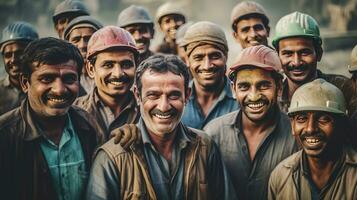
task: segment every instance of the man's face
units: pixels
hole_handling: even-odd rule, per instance
[[[316,73],[317,63],[319,59],[315,48],[312,40],[307,38],[297,37],[292,38],[286,38],[279,41],[279,55],[285,75],[293,82],[302,84],[307,82],[313,79]]]
[[[74,29],[69,35],[68,40],[68,41],[74,45],[79,49],[83,59],[86,59],[87,50],[88,42],[90,38],[93,34],[96,31],[92,28],[88,27],[82,27]]]
[[[272,77],[270,73],[265,70],[258,68],[248,68],[237,71],[236,80],[233,87],[235,91],[237,100],[241,107],[244,117],[253,122],[260,122],[265,120],[270,117],[273,109],[276,105],[278,92],[281,88],[279,84],[278,86],[275,81]]]
[[[269,28],[265,26],[261,18],[255,17],[251,17],[253,18],[242,19],[237,23],[235,33],[234,31],[233,35],[237,42],[241,45],[243,49],[249,47],[258,45],[262,44],[267,46],[268,42],[267,38],[269,37]]]
[[[22,54],[28,43],[26,42],[21,42],[17,41],[19,42],[13,42],[6,45],[5,46],[2,53],[3,53],[3,58],[6,72],[9,74],[10,79],[13,84],[17,85],[19,84],[20,66],[20,58]]]
[[[326,112],[311,111],[309,112],[300,112],[296,114],[291,117],[292,131],[299,144],[301,145],[304,151],[308,156],[315,157],[320,157],[326,151],[333,141],[334,133],[336,128],[335,125],[334,117],[330,114]]]
[[[71,20],[72,20],[77,16],[69,14],[66,14],[60,17],[59,18],[55,23],[55,29],[58,34],[59,38],[63,39],[63,33],[65,29]]]
[[[212,45],[207,44],[207,45],[198,46],[192,51],[188,59],[189,63],[189,67],[192,75],[196,83],[205,88],[209,88],[216,87],[221,84],[224,80],[226,68],[226,63],[227,59],[224,53],[219,49]]]
[[[65,115],[72,104],[77,97],[79,90],[78,67],[75,61],[71,60],[60,64],[52,65],[46,64],[42,64],[34,69],[29,80],[23,77],[22,78],[22,86],[24,91],[27,92],[30,105],[32,109],[36,114],[37,116],[44,117],[52,117],[61,116]]]
[[[94,77],[95,83],[98,89],[99,96],[103,99],[109,99],[128,94],[132,85],[134,78],[135,68],[136,68],[134,55],[131,51],[127,50],[114,50],[110,51],[105,51],[98,54],[96,59],[95,66],[90,64],[89,70],[89,74]]]
[[[176,39],[176,34],[177,30],[181,25],[185,23],[185,18],[184,20],[183,16],[175,14],[170,14],[172,15],[167,15],[163,17],[162,18],[160,22],[160,27],[162,31],[165,35],[165,38],[170,41],[175,41]]]
[[[148,130],[150,133],[160,137],[164,137],[174,132],[180,121],[186,103],[188,99],[188,93],[185,89],[184,84],[184,77],[175,74],[171,72],[159,73],[148,70],[143,73],[141,80],[142,86],[141,95],[135,86],[135,91],[136,97],[139,102],[142,117]]]
[[[133,36],[133,37],[136,43],[136,46],[140,54],[144,54],[149,51],[150,44],[150,40],[153,39],[154,30],[152,29],[150,25],[146,24],[136,24],[134,25],[130,25],[124,28]]]

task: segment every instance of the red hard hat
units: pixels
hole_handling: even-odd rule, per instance
[[[87,51],[88,51],[87,55],[87,59],[96,54],[107,49],[116,47],[120,48],[127,49],[133,52],[136,58],[138,58],[137,57],[139,53],[135,45],[136,45],[134,40],[130,33],[124,29],[116,26],[105,26],[94,33],[91,37],[88,43]]]
[[[229,77],[231,81],[234,81],[237,70],[242,67],[248,66],[252,66],[256,67],[261,68],[268,71],[274,71],[282,76],[282,66],[278,55],[275,50],[272,49],[264,45],[257,45],[259,46],[254,46],[243,49],[239,55],[234,65],[230,67]]]

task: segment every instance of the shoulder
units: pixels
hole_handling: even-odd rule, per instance
[[[73,105],[75,105],[82,108],[86,110],[90,107],[91,97],[92,97],[92,93],[89,93],[89,94],[77,98]]]
[[[109,140],[101,146],[99,147],[98,151],[102,151],[106,153],[108,157],[112,160],[116,160],[120,157],[122,157],[126,155],[129,155],[129,151],[125,150],[120,144],[115,144],[114,142],[114,138],[113,138]]]
[[[302,152],[301,150],[297,152],[288,157],[279,163],[271,173],[269,182],[277,187],[279,187],[284,186],[287,181],[288,181],[289,177],[291,177],[293,172],[298,169]]]
[[[221,116],[214,119],[207,124],[204,128],[208,135],[213,136],[219,134],[221,134],[221,130],[228,126],[230,126],[233,124],[234,124],[239,112],[239,110],[237,110]]]
[[[22,121],[22,117],[20,107],[18,107],[12,110],[7,112],[0,116],[0,132],[9,130],[9,129],[17,124]]]

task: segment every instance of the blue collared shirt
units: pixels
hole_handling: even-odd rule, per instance
[[[52,141],[46,138],[41,142],[40,146],[49,167],[50,172],[52,179],[53,184],[58,196],[58,200],[75,200],[80,199],[84,191],[88,177],[88,172],[86,169],[84,156],[78,135],[75,132],[69,115],[68,115],[65,127],[63,131],[61,139],[59,145],[54,144]]]
[[[156,149],[152,143],[150,139],[142,119],[141,118],[138,124],[140,130],[142,130],[142,138],[144,145],[144,152],[145,156],[148,166],[150,175],[152,178],[152,182],[156,194],[158,199],[169,199],[178,200],[184,198],[183,180],[184,168],[184,158],[185,158],[183,149],[187,146],[190,140],[185,134],[185,132],[181,126],[178,126],[177,135],[176,137],[172,154],[172,158],[170,162],[165,159]]]
[[[197,101],[197,97],[193,81],[191,81],[190,86],[192,89],[192,93],[186,106],[182,118],[182,123],[189,127],[198,129],[202,129],[207,123],[216,118],[223,115],[234,111],[238,109],[239,105],[235,98],[233,97],[231,89],[229,80],[225,77],[225,84],[224,88],[218,98],[209,111],[206,117],[204,115],[200,106]]]

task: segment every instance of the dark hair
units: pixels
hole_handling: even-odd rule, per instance
[[[155,72],[162,73],[171,72],[177,75],[185,77],[184,78],[184,84],[185,90],[187,90],[189,86],[188,87],[189,81],[189,75],[188,71],[187,66],[178,56],[174,55],[166,55],[160,54],[158,55],[154,55],[141,62],[141,63],[136,70],[135,75],[135,83],[139,92],[140,95],[142,87],[141,78],[145,71],[150,70]]]
[[[30,77],[34,69],[42,64],[48,64],[52,65],[59,64],[66,62],[70,60],[74,60],[76,62],[78,75],[81,73],[84,61],[77,47],[66,41],[58,39],[51,37],[42,38],[37,40],[32,41],[25,49],[23,54],[21,58],[21,70],[25,77]]]

